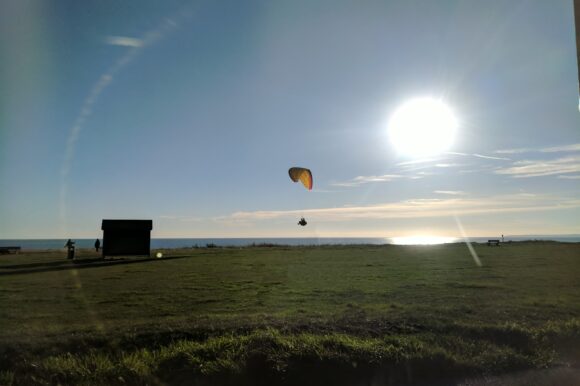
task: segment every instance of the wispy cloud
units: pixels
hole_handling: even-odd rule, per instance
[[[414,165],[428,163],[436,162],[444,160],[444,158],[439,157],[437,158],[425,158],[412,160],[403,162],[397,163],[397,166],[401,166]]]
[[[534,152],[550,153],[563,152],[573,152],[580,151],[580,142],[575,144],[571,144],[559,146],[550,147],[542,148],[522,148],[506,149],[496,150],[495,153],[498,154],[518,154]]]
[[[557,178],[564,179],[569,179],[573,180],[580,179],[580,175],[558,175]]]
[[[546,148],[539,150],[542,152],[550,153],[555,152],[571,152],[580,151],[580,143],[568,145],[553,147]]]
[[[499,154],[519,154],[534,151],[534,149],[528,148],[515,148],[513,149],[503,149],[494,151],[494,153]]]
[[[479,154],[477,153],[472,153],[452,152],[447,152],[444,154],[452,155],[468,157],[473,157],[485,159],[498,160],[508,160],[506,161],[512,160],[509,158],[492,156]]]
[[[397,163],[393,169],[393,173],[376,176],[359,176],[344,182],[337,182],[331,185],[339,187],[354,187],[369,183],[384,182],[389,182],[398,179],[409,179],[414,180],[423,178],[429,176],[441,174],[440,172],[428,171],[424,171],[429,169],[433,170],[469,166],[474,162],[467,161],[463,163],[453,162],[457,157],[474,158],[505,161],[510,161],[510,158],[489,156],[476,153],[446,152],[443,156],[416,159]]]
[[[386,175],[374,176],[358,176],[351,180],[344,182],[339,182],[330,184],[334,186],[347,187],[359,186],[363,184],[382,182],[389,182],[403,177],[402,175],[392,174],[384,174]]]
[[[467,193],[463,191],[455,191],[441,190],[437,190],[433,193],[447,195],[452,195],[456,196],[461,195],[466,195]]]
[[[204,218],[200,217],[193,216],[173,215],[161,215],[157,217],[161,220],[179,221],[182,222],[200,222],[205,220]]]
[[[191,16],[191,11],[188,5],[176,14],[176,19],[166,18],[155,28],[146,33],[139,39],[117,36],[109,36],[106,40],[109,44],[122,45],[130,48],[112,64],[108,70],[101,75],[90,89],[88,94],[84,100],[80,110],[73,122],[67,141],[61,171],[60,208],[60,216],[63,234],[68,232],[66,224],[67,214],[68,178],[75,153],[76,144],[84,127],[86,122],[91,116],[93,111],[93,107],[98,100],[103,91],[110,85],[116,75],[132,62],[139,52],[145,47],[155,43],[166,35],[171,30],[175,28],[183,21]]]
[[[438,162],[440,166],[442,161],[453,159],[451,158],[455,157],[472,157],[476,158],[493,160],[510,161],[510,158],[493,156],[476,153],[450,152],[445,152],[443,157],[426,158],[408,161],[402,162],[397,164],[397,166],[404,166],[421,165]]]
[[[478,158],[479,158],[495,160],[507,160],[507,161],[511,160],[510,158],[500,157],[488,156],[475,153],[471,155]]]
[[[236,212],[228,216],[215,218],[216,221],[231,223],[243,223],[272,220],[283,218],[294,218],[298,216],[304,216],[308,218],[315,218],[318,222],[327,221],[338,222],[342,221],[411,218],[448,217],[455,215],[471,215],[482,214],[529,212],[576,208],[580,208],[580,199],[568,198],[544,195],[516,194],[477,198],[471,198],[419,199],[365,206],[348,206],[337,208],[310,209],[306,210]]]
[[[524,160],[514,162],[511,167],[503,168],[493,171],[497,174],[509,175],[515,178],[524,178],[545,176],[552,175],[556,175],[580,172],[580,156],[574,156],[549,160]]]
[[[144,45],[145,41],[142,39],[135,38],[123,36],[108,36],[104,39],[106,43],[111,45],[129,47],[141,47]]]
[[[457,172],[462,174],[471,173],[492,173],[500,175],[506,175],[518,178],[536,177],[552,175],[559,175],[580,172],[580,156],[574,156],[550,160],[524,160],[514,161],[510,158],[493,156],[478,153],[446,152],[444,157],[424,158],[397,163],[392,174],[387,174],[376,176],[359,176],[344,182],[337,182],[331,185],[339,187],[356,187],[364,184],[382,182],[389,182],[398,179],[420,179],[428,176],[440,174],[433,172],[426,172],[425,169],[443,169],[447,168],[471,166],[470,169],[461,170]],[[545,153],[571,152],[580,150],[580,144],[572,144],[563,146],[543,148],[534,151]],[[454,156],[496,161],[513,161],[509,164],[498,162],[484,164],[471,162],[461,163],[451,162]],[[506,154],[518,154],[532,150],[527,148],[499,150],[495,153]],[[578,179],[575,177],[561,177],[571,179]]]

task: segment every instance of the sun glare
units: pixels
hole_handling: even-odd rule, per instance
[[[391,238],[391,243],[399,245],[428,245],[450,243],[459,241],[456,237],[433,236],[424,236],[418,235],[416,236],[411,236],[395,237]]]
[[[452,111],[445,103],[438,99],[425,97],[409,100],[398,108],[391,117],[388,124],[388,130],[390,141],[398,152],[406,156],[417,157],[433,155],[440,153],[450,148],[454,140],[458,124],[455,116]]]

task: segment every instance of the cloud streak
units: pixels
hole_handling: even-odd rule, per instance
[[[580,173],[580,156],[573,156],[549,160],[524,160],[514,162],[511,167],[495,170],[494,173],[511,176],[515,178],[526,178],[575,173]]]
[[[501,157],[488,156],[475,153],[474,154],[470,154],[474,157],[485,159],[496,160],[504,160],[508,161],[512,159],[509,158]]]
[[[364,184],[380,182],[389,182],[403,177],[405,176],[394,174],[384,174],[386,175],[374,176],[358,176],[351,180],[344,182],[339,182],[330,184],[334,186],[345,187],[350,187],[359,186]]]
[[[534,149],[528,148],[515,148],[513,149],[507,149],[497,150],[493,153],[500,154],[519,154],[523,153],[530,152],[534,151]]]
[[[106,44],[117,46],[130,47],[138,48],[144,46],[145,42],[143,39],[134,38],[130,37],[122,36],[107,36],[105,39]]]
[[[422,164],[436,162],[444,160],[445,158],[438,157],[436,158],[425,158],[408,161],[397,163],[397,166],[404,166]]]
[[[160,215],[157,217],[161,220],[175,221],[186,222],[200,222],[205,220],[204,218],[200,217],[191,216],[175,215]]]
[[[470,153],[452,152],[448,152],[445,154],[452,155],[463,156],[470,157],[474,157],[483,159],[498,160],[503,160],[510,161],[511,159],[509,158],[492,156],[479,154],[477,153]]]
[[[545,148],[540,150],[540,151],[545,153],[560,152],[575,152],[580,151],[580,143],[576,144],[574,144],[561,146]]]
[[[506,149],[496,150],[495,153],[498,154],[520,154],[534,152],[548,153],[565,152],[576,152],[580,151],[580,143],[575,143],[577,144],[573,144],[558,146],[542,148],[522,148]]]
[[[389,182],[399,179],[421,179],[427,176],[442,174],[438,172],[426,172],[425,169],[446,169],[459,167],[470,166],[471,162],[463,163],[452,162],[457,157],[468,157],[480,159],[504,161],[512,161],[509,158],[484,155],[476,153],[446,152],[444,156],[416,159],[397,163],[392,173],[376,176],[358,176],[350,180],[343,182],[336,182],[331,185],[341,187],[355,187],[363,185],[363,184]],[[461,173],[464,171],[458,171]]]
[[[456,196],[461,195],[466,195],[467,193],[463,191],[455,191],[441,190],[437,190],[433,192],[437,194],[450,195]]]
[[[91,88],[81,107],[81,108],[70,129],[63,160],[61,171],[60,208],[60,218],[63,229],[63,233],[68,233],[66,228],[67,212],[66,201],[67,203],[68,182],[68,178],[75,153],[76,144],[87,120],[92,115],[93,107],[102,94],[111,83],[116,75],[135,59],[138,53],[145,47],[153,44],[162,38],[172,29],[176,27],[184,20],[190,16],[190,9],[182,9],[177,15],[178,23],[174,19],[166,18],[155,28],[145,33],[141,39],[131,38],[119,36],[110,36],[105,40],[109,44],[125,46],[129,48],[122,56],[118,58],[108,70],[100,76],[96,82]]]
[[[405,219],[475,215],[481,215],[497,213],[506,213],[529,212],[565,209],[580,208],[580,199],[524,194],[511,194],[494,196],[482,198],[472,198],[418,199],[364,206],[355,206],[301,210],[271,211],[242,211],[226,216],[213,219],[220,222],[235,223],[245,223],[259,221],[266,221],[284,218],[294,218],[298,216],[304,216],[315,219],[319,222],[345,222],[358,220],[397,219]]]

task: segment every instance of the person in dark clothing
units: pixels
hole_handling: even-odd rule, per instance
[[[70,259],[74,259],[75,249],[75,245],[74,247],[75,242],[74,242],[70,239],[69,238],[65,245],[66,248],[67,246],[67,258]]]
[[[298,225],[304,226],[308,224],[307,223],[305,219],[304,218],[303,216],[298,223]]]
[[[98,240],[97,238],[94,244],[95,249],[98,254],[101,244],[99,238]]]

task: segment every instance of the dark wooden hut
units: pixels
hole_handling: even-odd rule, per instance
[[[152,220],[118,220],[104,219],[102,221],[103,239],[102,256],[135,255],[150,255],[150,235],[152,228]]]

